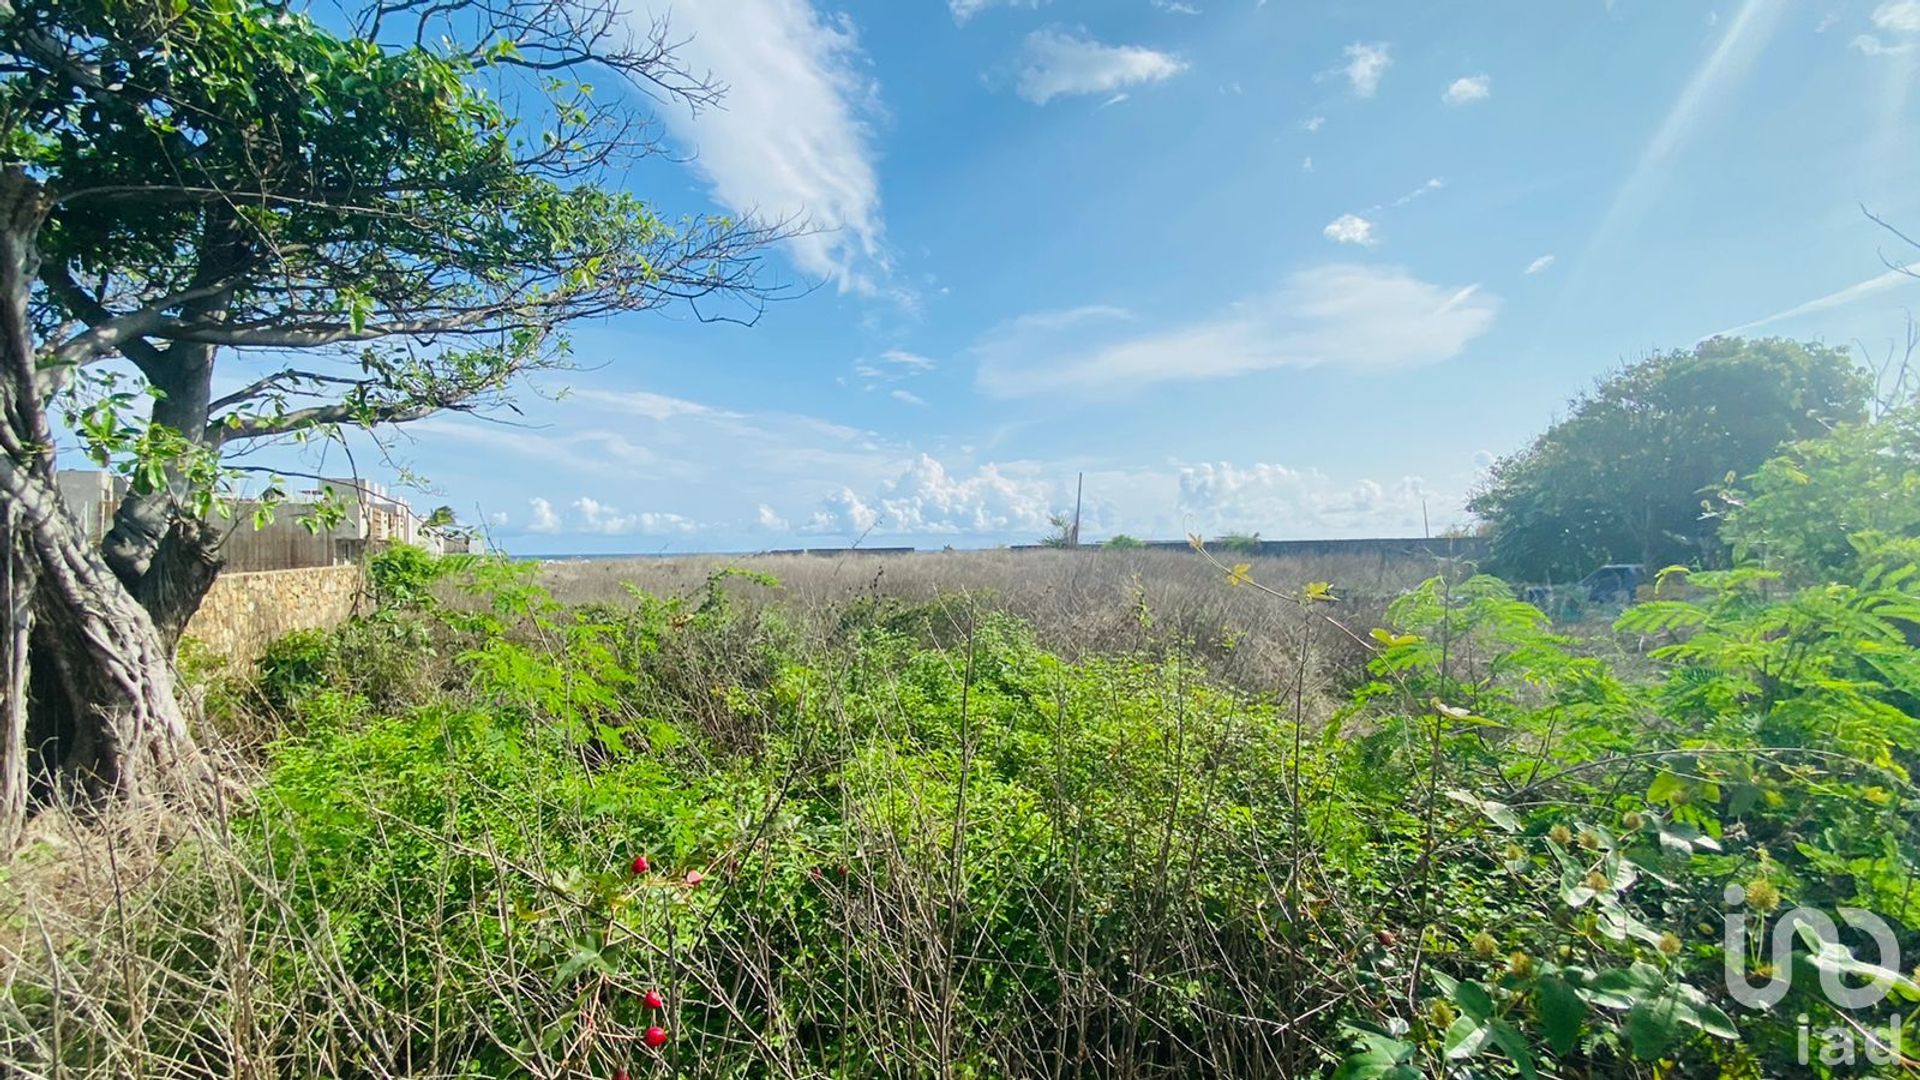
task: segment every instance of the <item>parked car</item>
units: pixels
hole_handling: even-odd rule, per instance
[[[1639,587],[1647,579],[1643,564],[1610,564],[1599,568],[1582,579],[1577,585],[1590,603],[1599,604],[1627,603],[1633,600]]]

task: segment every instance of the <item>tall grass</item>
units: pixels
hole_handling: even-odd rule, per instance
[[[777,589],[741,592],[741,602],[756,606],[772,602],[814,632],[831,634],[852,603],[921,605],[947,597],[1009,614],[1031,625],[1042,647],[1071,659],[1133,651],[1153,642],[1181,642],[1206,662],[1213,674],[1251,692],[1265,692],[1289,686],[1301,653],[1300,622],[1289,609],[1253,592],[1223,588],[1224,574],[1190,552],[1084,549],[819,556],[789,555],[552,561],[542,567],[540,580],[559,601],[572,604],[626,600],[630,589],[661,596],[695,596],[722,567],[738,566],[769,575],[780,583]],[[1248,562],[1253,578],[1293,593],[1310,582],[1330,582],[1346,621],[1366,628],[1377,624],[1389,602],[1448,564],[1437,560],[1399,556],[1233,557]],[[1337,641],[1322,641],[1315,651],[1315,668],[1330,677],[1358,672],[1365,658]]]

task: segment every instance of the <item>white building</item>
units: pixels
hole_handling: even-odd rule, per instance
[[[372,551],[393,543],[413,544],[436,554],[467,549],[463,538],[448,538],[429,528],[406,501],[389,493],[384,485],[347,479],[328,479],[319,487],[295,493],[275,507],[271,520],[256,529],[253,517],[258,503],[242,499],[229,504],[230,517],[221,522],[229,530],[222,550],[227,569],[236,571],[286,569],[356,562]],[[59,470],[56,479],[62,498],[92,541],[98,542],[110,528],[117,509],[127,490],[126,481],[111,473],[95,470]],[[339,521],[322,525],[322,507],[329,503],[340,511]],[[331,501],[324,490],[331,487]]]
[[[110,529],[119,505],[127,490],[127,482],[114,474],[98,470],[57,470],[55,479],[61,498],[91,541],[99,542]]]

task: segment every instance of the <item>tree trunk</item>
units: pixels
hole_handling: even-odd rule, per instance
[[[35,708],[29,727],[30,762],[56,795],[90,801],[108,798],[144,800],[166,797],[198,798],[212,777],[191,737],[175,694],[170,651],[144,609],[110,572],[62,508],[57,507],[33,528],[30,540],[39,574],[34,606],[32,695]]]
[[[197,611],[224,564],[219,551],[223,537],[218,527],[200,519],[176,517],[141,577],[131,585],[130,592],[149,615],[169,656],[173,653],[188,622]]]
[[[6,622],[0,633],[0,695],[0,858],[14,850],[26,817],[28,801],[27,734],[29,654],[34,590],[34,563],[21,531],[16,528],[16,509],[10,501],[0,508],[0,521],[4,527],[0,590]]]
[[[185,797],[195,801],[211,790],[212,771],[194,744],[175,693],[170,649],[146,611],[107,565],[62,504],[54,480],[54,445],[40,393],[36,352],[27,310],[36,263],[35,241],[46,203],[42,188],[16,168],[0,172],[0,501],[6,504],[13,550],[30,566],[31,589],[15,588],[9,598],[8,641],[28,640],[24,694],[15,656],[8,655],[6,710],[9,740],[16,713],[23,716],[23,738],[0,745],[0,778],[25,776],[52,795],[85,799]],[[0,817],[0,839],[17,836],[17,822]],[[12,804],[0,797],[0,813],[12,813]]]

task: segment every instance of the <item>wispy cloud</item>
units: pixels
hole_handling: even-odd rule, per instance
[[[901,349],[889,349],[880,354],[879,358],[882,362],[903,368],[919,371],[931,371],[938,365],[934,360]]]
[[[1531,261],[1525,269],[1524,274],[1533,275],[1543,272],[1552,266],[1556,260],[1556,256],[1552,254],[1545,254]]]
[[[1386,42],[1354,43],[1347,46],[1344,51],[1346,62],[1341,71],[1347,79],[1355,95],[1362,98],[1370,98],[1374,96],[1386,71],[1392,64],[1391,47]]]
[[[1371,246],[1378,243],[1372,222],[1365,218],[1351,213],[1343,214],[1323,228],[1323,235],[1329,239],[1339,243]]]
[[[571,391],[572,397],[651,420],[664,420],[689,416],[742,418],[743,414],[718,409],[701,403],[646,391],[622,391],[588,388]]]
[[[1889,44],[1872,34],[1859,34],[1850,43],[1850,47],[1867,56],[1898,56],[1913,53],[1920,45],[1914,42],[1905,42],[1897,44]]]
[[[1315,115],[1301,122],[1300,126],[1303,131],[1310,134],[1317,133],[1324,125],[1327,119],[1323,116]]]
[[[903,388],[898,388],[891,391],[889,396],[903,403],[916,406],[923,406],[927,404],[925,400],[910,391]]]
[[[1843,307],[1875,294],[1900,286],[1920,284],[1914,276],[1920,273],[1920,262],[1914,262],[1897,269],[1891,268],[1870,278],[1825,295],[1709,336],[1731,336],[1743,334],[1770,325],[1808,315]]]
[[[1433,177],[1413,189],[1386,203],[1376,204],[1366,212],[1371,213],[1403,207],[1431,193],[1445,188],[1446,182],[1443,178]]]
[[[1365,370],[1391,369],[1435,363],[1452,358],[1492,326],[1500,301],[1476,286],[1446,287],[1422,281],[1401,268],[1338,263],[1296,272],[1271,293],[1246,298],[1210,318],[1159,329],[1143,329],[1132,314],[1115,308],[1093,307],[1021,317],[991,333],[973,348],[980,388],[998,397],[1068,392],[1095,397],[1161,382],[1226,378],[1278,367],[1328,365]]]
[[[998,6],[1036,8],[1047,0],[948,0],[948,6],[953,18],[957,24],[964,24],[975,16],[986,10]]]
[[[1112,94],[1126,87],[1164,81],[1186,70],[1188,65],[1176,56],[1141,46],[1104,44],[1079,31],[1046,28],[1030,33],[1025,40],[1015,85],[1020,97],[1041,106],[1058,97],[1091,94]]]
[[[794,263],[803,273],[858,292],[877,292],[889,271],[879,181],[866,116],[877,97],[855,29],[847,18],[825,18],[805,0],[733,0],[725,4],[669,4],[664,0],[644,0],[655,10],[636,12],[635,17],[670,16],[674,37],[685,41],[678,58],[694,71],[709,72],[728,89],[722,105],[694,112],[681,107],[663,110],[671,134],[696,151],[693,166],[708,180],[714,199],[735,213],[775,220],[792,219],[808,227],[788,242]]]
[[[1886,0],[1872,11],[1871,20],[1876,27],[1884,31],[1906,33],[1920,33],[1920,0]]]
[[[862,382],[862,390],[873,391],[886,385],[900,382],[928,373],[937,367],[936,361],[901,349],[888,349],[872,360],[864,359],[854,362],[853,372]],[[913,403],[921,403],[912,395],[903,390],[894,392],[893,396],[900,400],[914,399]]]
[[[1447,105],[1459,106],[1485,100],[1490,97],[1490,76],[1483,74],[1456,79],[1443,91],[1442,99]]]
[[[1190,16],[1196,16],[1202,14],[1201,9],[1194,5],[1180,0],[1150,0],[1151,6],[1157,10],[1165,13]]]

